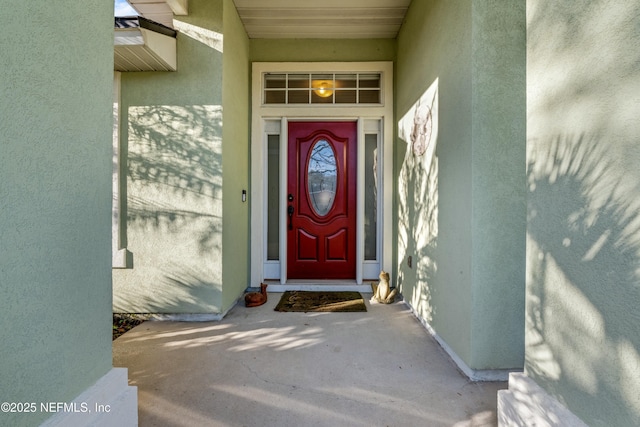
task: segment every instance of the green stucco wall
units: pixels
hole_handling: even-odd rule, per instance
[[[625,426],[640,425],[640,264],[640,144],[640,7],[636,1],[583,1],[566,3],[546,0],[527,2],[527,169],[528,187],[526,350],[526,374],[590,426]]]
[[[400,175],[398,189],[399,207],[398,218],[399,236],[397,281],[405,300],[413,306],[418,315],[430,323],[436,330],[463,359],[470,360],[471,288],[471,232],[470,228],[471,176],[471,4],[467,2],[428,2],[413,2],[408,12],[405,23],[398,37],[398,60],[396,66],[396,117],[400,122],[420,96],[434,86],[433,91],[437,90],[438,108],[433,120],[438,123],[438,133],[430,143],[436,147],[433,159],[415,159],[406,141],[399,139],[396,143],[396,163]],[[416,224],[417,218],[429,218],[428,223],[419,228]],[[412,267],[407,264],[410,255],[415,261]]]
[[[114,269],[114,312],[186,313],[203,314],[220,313],[229,308],[247,286],[248,234],[248,203],[241,204],[241,188],[247,188],[249,162],[248,151],[248,43],[230,1],[189,1],[189,16],[176,17],[176,27],[180,29],[177,46],[178,72],[155,72],[123,73],[121,92],[121,149],[128,161],[121,164],[126,180],[126,247],[133,255],[133,269]],[[223,88],[224,75],[232,75],[235,81]]]
[[[113,4],[99,0],[42,2],[37,3],[0,0],[4,31],[11,35],[0,39],[0,256],[0,402],[69,402],[111,370],[111,241],[110,236],[112,99],[113,57]],[[40,411],[33,414],[0,413],[0,426],[36,426],[51,415]]]
[[[474,370],[519,368],[523,363],[525,187],[524,78],[524,2],[476,1],[413,1],[398,39],[398,58],[396,68],[396,117],[398,121],[398,139],[396,147],[398,241],[397,280],[405,299],[468,367]],[[431,108],[431,141],[426,153],[418,157],[407,143],[416,128],[417,111],[427,111],[428,102]]]
[[[391,39],[251,39],[250,44],[250,54],[252,62],[342,62],[365,61],[390,61],[395,59],[395,40]]]
[[[472,51],[472,193],[472,299],[473,303],[472,336],[473,358],[470,365],[486,368],[522,368],[524,351],[524,298],[526,210],[526,182],[525,169],[526,147],[526,27],[525,0],[484,0],[473,2]]]
[[[223,134],[223,193],[225,197],[223,207],[223,297],[222,306],[224,310],[228,309],[246,289],[249,283],[250,261],[249,251],[250,243],[249,217],[250,201],[242,202],[242,191],[246,190],[249,195],[250,139],[249,133],[250,113],[250,80],[249,41],[232,0],[224,0],[224,28],[223,99],[224,111]]]

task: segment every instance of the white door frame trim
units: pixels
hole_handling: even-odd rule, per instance
[[[381,192],[378,230],[379,242],[379,266],[386,271],[392,271],[392,245],[393,153],[393,62],[353,62],[349,63],[254,63],[252,70],[251,187],[251,287],[256,287],[265,280],[266,244],[266,206],[267,184],[265,179],[267,168],[266,141],[267,123],[280,122],[280,169],[287,165],[288,121],[338,121],[343,120],[358,121],[358,163],[356,280],[349,285],[361,285],[370,273],[365,273],[364,248],[364,154],[365,123],[380,121],[379,137],[382,154],[379,158],[380,176],[382,185]],[[371,105],[263,105],[263,75],[267,72],[297,72],[314,73],[337,72],[380,72],[382,81],[381,104]],[[281,287],[302,289],[306,287],[302,282],[293,284],[286,279],[286,224],[286,173],[280,173],[280,208],[280,243],[279,280]]]

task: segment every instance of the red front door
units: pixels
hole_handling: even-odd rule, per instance
[[[287,275],[289,279],[355,279],[356,221],[356,170],[357,122],[290,122],[288,129],[287,252]]]

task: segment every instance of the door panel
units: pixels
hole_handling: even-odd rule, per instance
[[[319,261],[318,241],[318,237],[310,234],[299,228],[297,231],[298,235],[297,240],[297,251],[299,260],[310,261]]]
[[[357,122],[289,122],[288,163],[288,214],[289,228],[287,232],[287,277],[293,279],[355,279],[356,179]]]
[[[334,260],[347,261],[346,255],[348,252],[348,245],[347,247],[348,239],[347,230],[341,229],[333,235],[326,237],[327,247],[327,259]]]

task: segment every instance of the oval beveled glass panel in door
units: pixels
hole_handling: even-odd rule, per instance
[[[323,216],[327,215],[334,203],[337,183],[337,163],[335,154],[331,145],[325,139],[320,139],[312,147],[307,170],[308,191],[310,204],[317,215]]]

